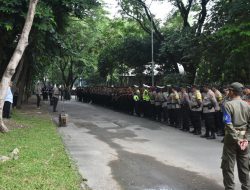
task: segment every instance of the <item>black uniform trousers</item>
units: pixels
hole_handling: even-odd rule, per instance
[[[14,109],[17,105],[18,97],[18,95],[14,95],[13,98],[13,102],[12,106]]]
[[[40,104],[41,98],[39,94],[36,94],[37,98],[37,107],[40,107]]]
[[[224,114],[220,111],[217,111],[216,113],[215,111],[215,125],[216,129],[214,129],[222,134],[226,133],[224,131],[223,115]]]
[[[190,114],[190,110],[188,105],[183,105],[181,109],[182,121],[182,129],[186,131],[189,131],[189,126]]]
[[[201,111],[191,111],[191,122],[194,128],[194,132],[197,133],[201,133]]]
[[[203,113],[203,116],[205,121],[205,125],[206,131],[205,135],[208,136],[210,135],[210,131],[212,136],[215,134],[215,113],[213,112],[209,112],[211,113]]]
[[[140,111],[139,106],[140,102],[138,101],[134,101],[134,110],[136,115],[139,116],[140,116]]]
[[[56,110],[58,102],[58,98],[57,97],[53,97],[53,112],[56,112]]]
[[[164,122],[167,122],[168,124],[168,118],[169,120],[168,114],[168,110],[167,106],[162,108],[163,110],[163,116]]]
[[[173,113],[172,118],[173,116],[174,127],[175,127],[179,128],[180,126],[180,122],[181,116],[180,118],[181,109],[179,108],[175,108],[173,109],[172,110],[172,115]]]
[[[170,124],[171,126],[174,125],[174,110],[172,109],[168,109],[169,119]]]
[[[3,112],[3,116],[2,114],[3,118],[10,118],[10,114],[11,102],[7,101],[4,102]]]

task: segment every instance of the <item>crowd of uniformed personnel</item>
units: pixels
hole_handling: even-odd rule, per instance
[[[234,169],[235,163],[237,163],[239,180],[240,180],[242,190],[250,190],[250,184],[249,175],[250,167],[249,163],[250,119],[250,86],[244,86],[240,83],[236,82],[226,87],[220,88],[213,86],[206,85],[199,87],[194,85],[190,87],[166,87],[162,88],[148,87],[144,87],[140,88],[136,87],[121,88],[103,87],[97,87],[77,88],[76,94],[79,101],[98,104],[105,106],[134,115],[153,119],[161,122],[165,122],[170,125],[180,129],[208,139],[216,139],[216,134],[224,137],[224,141],[221,166],[223,177],[223,182],[226,190],[235,190],[234,175]],[[204,121],[205,129],[205,133],[201,135],[202,121]],[[192,125],[193,130],[189,131]]]
[[[228,91],[227,87],[217,88],[214,86],[205,85],[200,87],[194,85],[190,87],[176,87],[172,86],[164,87],[150,87],[146,85],[142,87],[105,87],[101,86],[97,87],[76,88],[76,93],[78,100],[82,102],[90,102],[112,108],[118,111],[125,112],[129,114],[152,119],[157,121],[164,122],[169,125],[194,134],[209,139],[215,139],[217,134],[219,137],[224,135],[223,113],[222,115],[223,104],[228,100]],[[249,86],[244,89],[243,99],[250,102],[250,89]],[[202,122],[204,119],[205,134],[201,134]],[[192,126],[193,130],[189,131]]]

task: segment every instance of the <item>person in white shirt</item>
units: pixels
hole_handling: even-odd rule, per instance
[[[10,81],[9,86],[7,90],[7,93],[5,99],[3,110],[3,118],[7,118],[7,119],[11,118],[10,113],[11,105],[13,102],[13,95],[11,91],[12,81],[11,83]]]

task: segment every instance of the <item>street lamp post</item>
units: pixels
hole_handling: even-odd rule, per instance
[[[151,62],[152,66],[151,64],[152,70],[151,72],[152,86],[154,86],[154,65],[155,67],[154,62],[154,34],[153,23],[152,12],[151,15],[151,50],[152,50],[151,54],[152,60]]]

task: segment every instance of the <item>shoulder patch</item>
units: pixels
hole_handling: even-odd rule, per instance
[[[226,124],[232,124],[232,119],[230,114],[226,111],[224,107],[223,108],[223,122]]]

